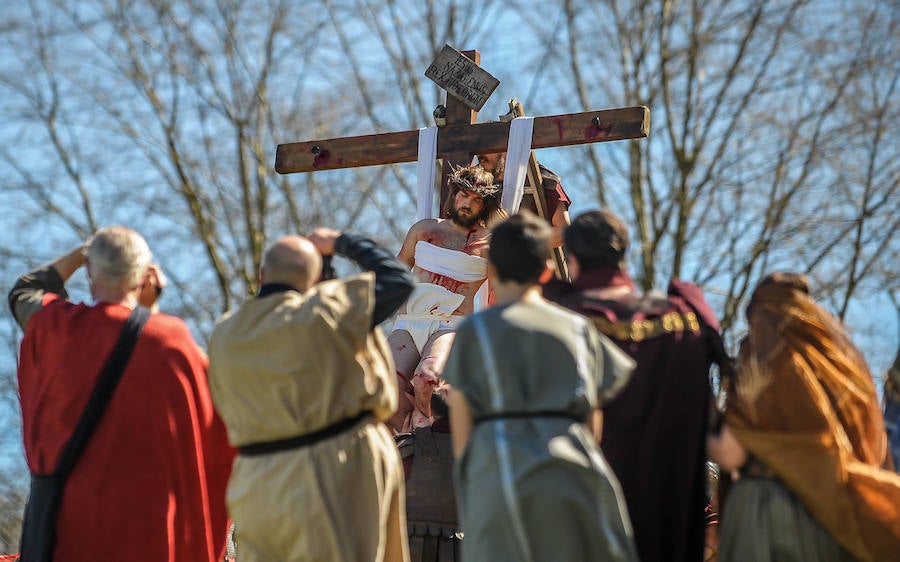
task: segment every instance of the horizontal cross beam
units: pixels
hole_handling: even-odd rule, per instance
[[[284,174],[418,161],[418,130],[386,133],[282,144],[277,147],[275,168],[278,173]],[[648,137],[650,109],[642,106],[540,117],[534,118],[532,149],[556,147]],[[474,124],[450,125],[439,128],[436,156],[458,152],[481,153],[502,152],[507,149],[510,123],[506,122],[490,122]]]

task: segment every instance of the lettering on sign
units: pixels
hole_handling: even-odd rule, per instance
[[[445,45],[441,51],[425,72],[426,76],[474,111],[479,111],[499,84],[498,80],[460,52],[449,45]]]

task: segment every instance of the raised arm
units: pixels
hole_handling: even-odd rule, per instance
[[[571,224],[571,219],[568,211],[563,204],[559,204],[556,209],[550,221],[553,228],[551,242],[552,247],[561,247],[563,243],[563,235],[565,228]]]
[[[407,267],[387,251],[365,236],[344,233],[340,235],[336,230],[318,229],[309,238],[325,256],[329,254],[328,244],[323,244],[322,240],[330,238],[332,251],[353,260],[362,268],[375,274],[375,300],[372,321],[373,328],[391,316],[408,298],[413,288],[413,278]]]
[[[23,275],[17,280],[8,296],[8,302],[12,313],[20,327],[24,330],[29,318],[44,305],[44,296],[48,293],[57,294],[64,298],[68,297],[64,284],[85,262],[85,247],[82,245],[57,258],[50,263]]]

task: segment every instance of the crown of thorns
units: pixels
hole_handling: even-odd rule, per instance
[[[492,183],[487,184],[475,183],[471,180],[471,175],[465,172],[472,169],[468,167],[458,166],[453,168],[451,174],[448,179],[448,183],[451,184],[461,190],[472,192],[484,198],[495,198],[500,192],[500,187]],[[484,174],[490,175],[489,172],[483,171]]]

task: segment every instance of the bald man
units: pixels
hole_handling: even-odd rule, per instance
[[[239,451],[228,486],[227,504],[236,526],[235,543],[241,562],[282,560],[301,561],[408,561],[402,465],[392,438],[383,422],[397,409],[398,391],[391,354],[382,333],[374,328],[389,316],[408,298],[414,283],[406,266],[367,238],[319,228],[308,237],[286,236],[267,249],[260,272],[259,295],[219,320],[210,339],[210,384],[214,402],[228,430],[229,440]],[[367,271],[353,276],[316,283],[322,274],[323,256],[345,255]]]

